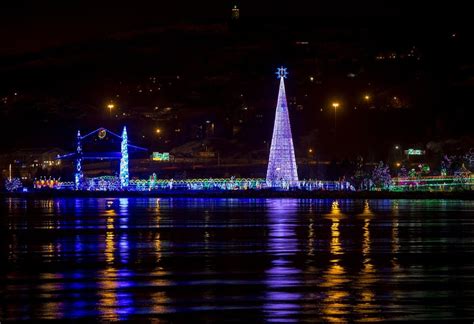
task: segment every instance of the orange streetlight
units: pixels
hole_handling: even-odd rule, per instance
[[[337,129],[337,108],[341,105],[337,102],[333,102],[332,105],[332,106],[334,109],[334,119],[335,133],[336,135]]]
[[[107,103],[107,107],[109,111],[109,117],[111,116],[111,112],[113,108],[114,110],[115,106],[113,103],[109,103],[108,105]]]

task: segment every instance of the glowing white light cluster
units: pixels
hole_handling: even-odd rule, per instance
[[[291,127],[289,117],[285,89],[284,80],[287,74],[286,68],[280,67],[276,73],[280,80],[280,84],[274,126],[273,133],[266,179],[268,186],[284,188],[298,186],[298,181],[297,168],[292,137]]]
[[[126,128],[125,126],[123,129],[122,135],[121,150],[120,171],[120,183],[122,188],[127,188],[129,184],[129,166],[128,145],[128,138]]]

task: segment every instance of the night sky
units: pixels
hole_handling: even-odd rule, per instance
[[[243,147],[259,150],[270,136],[277,87],[273,72],[281,63],[289,67],[290,75],[287,84],[289,96],[295,97],[295,105],[290,110],[297,145],[304,146],[304,138],[316,134],[312,142],[328,155],[333,146],[329,134],[332,115],[324,111],[335,97],[343,103],[340,121],[341,136],[347,138],[348,154],[367,153],[367,145],[353,145],[352,140],[358,143],[372,141],[377,154],[384,155],[384,143],[403,142],[407,145],[472,136],[468,117],[473,101],[474,71],[473,34],[469,27],[468,9],[454,2],[439,4],[413,4],[407,1],[363,1],[310,1],[208,1],[194,2],[130,1],[126,2],[108,1],[15,1],[0,5],[0,91],[2,151],[9,151],[24,147],[67,147],[73,139],[73,128],[93,129],[103,125],[116,129],[125,124],[132,128],[131,136],[146,146],[169,149],[196,138],[193,132],[179,139],[169,134],[161,141],[147,139],[156,126],[178,129],[190,119],[200,123],[212,119],[221,131],[215,136],[232,139],[223,125],[243,120],[241,134],[235,138]],[[131,89],[145,88],[151,76],[157,76],[162,87],[160,96],[145,98],[129,94]],[[382,64],[376,60],[377,55],[395,52],[404,56],[413,47],[419,61],[397,60]],[[153,120],[139,117],[155,107],[172,107],[175,115]],[[354,113],[364,109],[358,97],[367,92],[373,96],[376,113]],[[104,111],[105,103],[111,100],[116,101],[123,116],[112,122]],[[231,21],[231,8],[236,3],[240,9],[239,23]],[[253,115],[241,117],[236,111],[245,106]],[[310,45],[302,50],[295,43],[309,39]],[[262,113],[262,126],[252,121]],[[13,131],[16,141],[5,140]],[[316,79],[312,84],[306,82],[311,75]],[[256,137],[263,139],[258,145],[252,139]],[[359,137],[349,136],[355,132],[361,133]],[[389,102],[389,97],[401,102]]]
[[[1,24],[0,33],[2,40],[0,48],[3,54],[17,54],[36,51],[58,46],[107,37],[112,37],[122,33],[128,33],[167,24],[224,21],[230,14],[230,8],[235,4],[239,5],[243,16],[264,20],[271,18],[279,19],[283,24],[289,24],[303,17],[314,21],[320,19],[334,21],[334,25],[353,23],[354,19],[359,24],[393,24],[402,25],[409,23],[422,28],[424,24],[434,25],[463,24],[467,25],[468,21],[463,22],[463,15],[467,15],[464,7],[452,1],[448,4],[414,4],[410,1],[279,1],[133,1],[133,5],[130,1],[23,1],[2,2],[0,9]]]

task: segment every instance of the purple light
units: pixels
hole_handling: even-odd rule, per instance
[[[286,69],[279,68],[277,73],[280,79],[280,84],[273,133],[266,179],[268,186],[282,188],[298,186],[298,180],[297,169],[288,110],[285,90],[284,79],[286,76]]]

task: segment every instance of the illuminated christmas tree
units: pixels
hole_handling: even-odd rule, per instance
[[[128,146],[128,138],[126,128],[125,126],[123,129],[122,135],[121,150],[120,171],[120,183],[122,188],[127,188],[129,184],[129,167]]]
[[[387,189],[390,187],[391,183],[391,179],[390,170],[387,164],[386,166],[381,160],[378,165],[375,166],[373,171],[372,172],[372,179],[371,179],[376,187],[376,188],[383,189]]]
[[[279,91],[272,139],[266,178],[267,185],[273,187],[293,187],[298,185],[297,167],[296,163],[289,116],[285,90],[284,80],[287,74],[286,68],[280,67],[276,73],[280,81]]]

